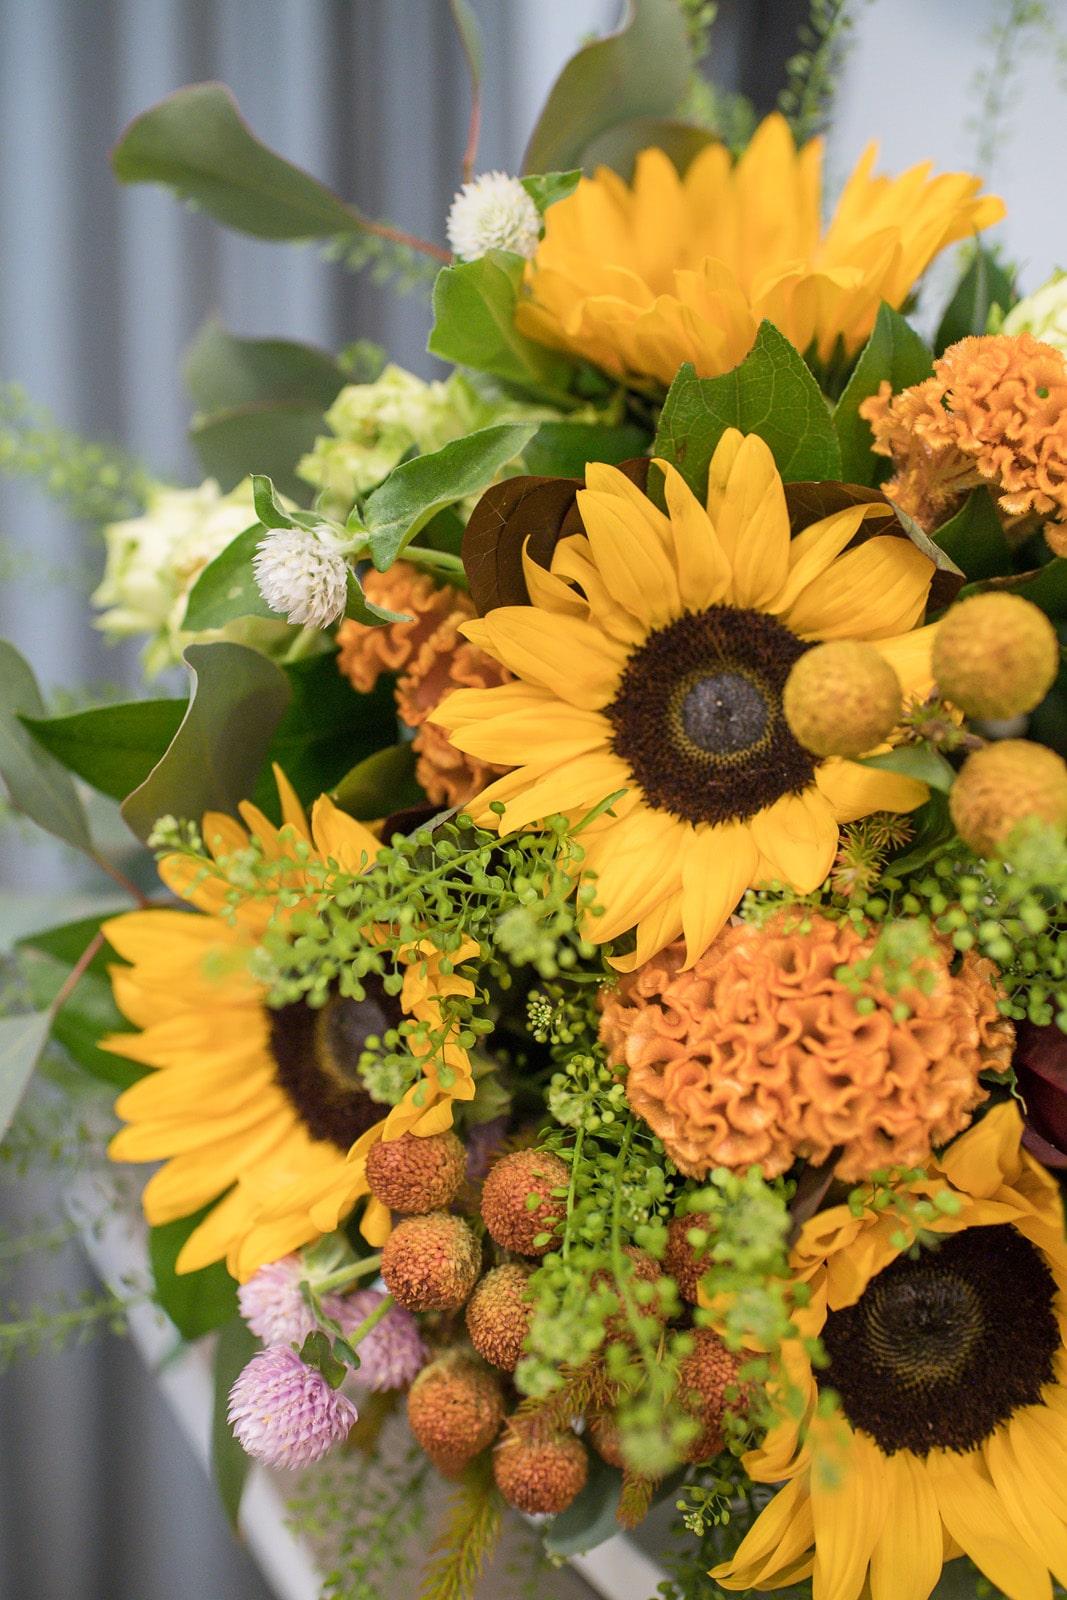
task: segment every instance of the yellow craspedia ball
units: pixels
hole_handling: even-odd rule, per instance
[[[932,660],[934,674],[942,694],[969,716],[998,719],[1010,718],[1032,710],[1045,697],[1057,674],[1060,657],[1059,641],[1051,623],[1038,607],[1018,595],[989,592],[968,597],[952,607],[939,625],[934,640]]]
[[[812,753],[823,756],[859,756],[879,745],[899,722],[902,711],[902,691],[895,672],[873,646],[855,641],[832,641],[814,646],[795,662],[783,690],[783,708],[788,724],[799,743]]]
[[[980,855],[987,855],[1022,822],[1031,818],[1059,827],[1067,828],[1067,762],[1047,747],[1025,740],[1004,740],[990,744],[969,756],[951,789],[949,799],[951,817],[961,839]]]

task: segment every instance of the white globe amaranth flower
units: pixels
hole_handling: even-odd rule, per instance
[[[1057,270],[1045,284],[1017,303],[1005,317],[999,331],[1004,334],[1015,335],[1024,332],[1067,353],[1067,271]]]
[[[285,614],[291,624],[322,629],[341,618],[345,608],[349,570],[345,548],[327,525],[321,525],[310,530],[297,527],[273,529],[259,542],[253,564],[256,581],[263,599],[272,610]]]
[[[447,235],[453,252],[462,260],[474,260],[494,249],[506,250],[530,259],[536,253],[541,229],[541,217],[534,202],[519,179],[498,170],[480,176],[462,186],[455,196],[447,220]]]
[[[143,658],[146,677],[151,678],[180,661],[181,652],[192,636],[182,630],[188,596],[201,572],[234,538],[257,521],[250,480],[245,480],[223,496],[216,481],[210,478],[196,488],[180,489],[157,484],[150,492],[143,515],[107,526],[104,530],[107,555],[104,577],[92,597],[92,604],[103,611],[94,625],[113,640],[133,636],[146,636]]]

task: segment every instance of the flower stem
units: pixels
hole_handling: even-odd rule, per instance
[[[314,1285],[315,1291],[320,1295],[331,1290],[344,1287],[371,1273],[377,1273],[381,1260],[381,1253],[378,1252],[353,1262],[347,1263],[326,1276],[315,1280]]]
[[[355,1349],[358,1345],[388,1313],[396,1303],[392,1295],[387,1294],[375,1308],[358,1326],[352,1333],[346,1335],[346,1342]]]

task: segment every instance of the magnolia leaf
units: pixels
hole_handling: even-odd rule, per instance
[[[370,821],[414,808],[425,804],[425,796],[415,777],[416,756],[411,742],[403,742],[377,751],[352,767],[332,790],[332,798],[341,809],[361,821]]]
[[[205,83],[182,88],[136,118],[121,137],[111,157],[119,181],[162,183],[222,224],[260,238],[278,240],[326,237],[360,230],[362,215],[316,180],[259,142],[241,116],[234,95],[219,83]]]
[[[986,247],[976,243],[972,258],[944,314],[935,338],[935,350],[939,356],[948,347],[969,335],[986,333],[994,305],[1004,313],[1014,304],[1017,297],[1011,277]]]
[[[1003,591],[1020,595],[1037,606],[1055,621],[1067,619],[1067,558],[1057,557],[1038,569],[1024,573],[1001,577],[982,582],[964,592],[969,593],[987,590]]]
[[[41,745],[93,788],[113,798],[121,801],[143,782],[171,743],[185,712],[186,702],[174,699],[121,702],[62,716],[46,718],[22,717],[22,721]]]
[[[522,171],[539,172],[584,165],[587,145],[606,130],[634,118],[671,116],[687,90],[692,65],[683,13],[674,0],[629,0],[619,31],[582,47],[564,66],[550,92],[523,158]]]
[[[186,384],[198,412],[210,413],[257,402],[301,400],[325,410],[346,382],[345,374],[332,356],[312,346],[293,341],[243,338],[229,333],[216,320],[209,320],[200,330],[185,355],[183,371]]]
[[[992,577],[1011,572],[1011,550],[995,505],[988,489],[980,487],[973,490],[960,510],[948,521],[940,525],[933,533],[936,544],[970,580]]]
[[[453,441],[437,451],[418,456],[397,467],[364,501],[363,512],[371,558],[379,571],[388,568],[407,544],[440,509],[457,501],[482,492],[507,466],[515,461],[538,429],[536,423],[497,424]]]
[[[249,797],[269,751],[271,741],[291,699],[291,689],[282,669],[253,649],[227,642],[188,646],[183,657],[193,677],[192,694],[183,719],[168,749],[142,784],[129,795],[120,809],[128,825],[145,841],[159,818],[167,815],[199,821],[206,809],[234,813],[240,800]]]
[[[31,668],[12,644],[0,640],[0,771],[12,805],[49,833],[88,853],[93,849],[86,815],[71,778],[62,765],[32,737],[20,718],[44,718],[47,712]]]
[[[768,444],[784,481],[841,479],[840,452],[826,402],[800,354],[770,322],[762,322],[752,349],[738,367],[717,377],[700,379],[690,363],[683,365],[669,390],[661,416],[653,453],[676,466],[700,500],[706,496],[710,460],[723,433],[730,427],[761,436]]]
[[[45,1011],[0,1017],[0,1139],[5,1134],[13,1119],[50,1034],[52,1018],[50,1012]]]
[[[526,261],[519,255],[495,249],[474,261],[458,263],[439,272],[433,292],[434,323],[427,346],[430,352],[451,363],[488,373],[536,397],[566,406],[573,403],[567,391],[573,368],[564,356],[522,336],[515,324],[515,314]]]
[[[241,1317],[234,1315],[220,1327],[213,1358],[213,1407],[211,1437],[211,1455],[212,1475],[230,1525],[236,1529],[241,1500],[251,1461],[234,1435],[228,1420],[229,1394],[237,1378],[259,1348],[258,1342]]]
[[[881,491],[864,485],[841,482],[821,482],[800,481],[785,484],[784,490],[792,538],[817,521],[859,504],[883,504],[888,512],[892,510]],[[887,516],[886,522],[873,521],[865,526],[870,535],[896,531]],[[865,530],[862,526],[856,539],[862,539]]]
[[[872,434],[869,424],[859,416],[859,407],[868,398],[877,394],[883,381],[888,381],[894,394],[931,376],[933,370],[931,353],[922,339],[899,313],[883,302],[879,309],[874,328],[833,414],[833,423],[840,444],[842,476],[855,483],[873,485],[888,465],[885,459],[872,455]]]
[[[899,774],[923,783],[946,794],[955,780],[955,770],[940,753],[926,745],[903,745],[885,753],[863,759],[857,765]]]

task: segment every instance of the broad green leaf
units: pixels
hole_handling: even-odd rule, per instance
[[[925,745],[903,745],[883,754],[867,758],[857,763],[862,766],[896,773],[926,784],[931,788],[946,793],[951,787],[955,777],[954,769],[940,753]]]
[[[68,998],[54,1015],[50,1034],[88,1074],[121,1090],[139,1080],[147,1069],[101,1048],[99,1042],[107,1034],[129,1032],[129,1024],[115,1006],[110,982],[106,975],[91,969],[82,974]],[[61,962],[44,953],[35,952],[27,956],[24,969],[31,996],[36,1005],[51,1006],[68,976],[72,962]],[[114,952],[106,950],[105,959],[115,960]]]
[[[974,489],[957,515],[934,530],[933,538],[969,580],[987,578],[1010,572],[1012,563],[1011,550],[1004,533],[1003,526],[988,490],[983,487]]]
[[[73,966],[83,954],[104,921],[129,909],[128,903],[96,914],[26,935],[16,941],[16,947],[38,951],[69,967]],[[105,944],[99,950],[86,970],[106,978],[108,966],[116,960],[115,953]]]
[[[617,1517],[622,1485],[621,1474],[596,1455],[591,1455],[588,1478],[585,1487],[567,1509],[554,1518],[544,1537],[544,1548],[552,1558],[566,1558],[586,1553],[619,1532]]]
[[[189,595],[183,625],[188,631],[197,632],[220,628],[239,617],[250,616],[277,619],[278,615],[266,604],[257,585],[252,564],[258,545],[267,530],[258,522],[234,539],[202,571]]]
[[[378,605],[367,599],[360,580],[354,571],[349,570],[346,581],[346,600],[344,614],[345,618],[354,620],[365,626],[382,626],[392,623],[412,620],[409,615],[394,612]]]
[[[85,813],[71,778],[60,763],[36,742],[19,718],[24,716],[42,718],[47,714],[32,669],[12,644],[0,640],[0,771],[12,805],[48,832],[83,851],[92,852],[92,843]]]
[[[709,128],[671,118],[636,118],[612,126],[592,140],[585,150],[583,164],[588,172],[601,165],[608,166],[629,182],[632,178],[637,155],[643,150],[653,147],[663,150],[679,172],[684,174],[693,160],[716,136]]]
[[[291,700],[270,744],[269,762],[279,764],[301,799],[308,804],[333,788],[350,768],[384,746],[391,746],[397,735],[397,719],[392,680],[385,674],[371,693],[357,693],[339,671],[333,651],[284,665],[284,673],[291,691]],[[266,765],[252,798],[272,817],[278,815],[274,779]]]
[[[1017,594],[1029,600],[1043,610],[1053,621],[1067,620],[1067,558],[1057,557],[1036,571],[980,582],[964,591],[965,595],[989,589]]]
[[[426,798],[415,778],[416,757],[411,742],[403,742],[379,750],[351,768],[332,791],[332,797],[340,808],[360,821],[371,821],[424,803]]]
[[[1057,678],[1045,698],[1031,714],[1028,729],[1029,738],[1048,745],[1067,758],[1067,653],[1063,653]],[[1055,626],[1062,652],[1067,652],[1067,622],[1060,622]]]
[[[251,479],[254,505],[260,524],[267,529],[289,529],[293,527],[293,519],[283,506],[279,505],[271,479],[265,475],[253,474]]]
[[[198,821],[209,808],[233,814],[239,801],[250,796],[276,731],[292,696],[285,674],[273,662],[252,649],[227,642],[188,646],[183,657],[193,677],[192,695],[184,718],[167,751],[138,789],[128,796],[121,809],[125,820],[139,837],[146,840],[160,816],[169,815]]]
[[[547,476],[584,477],[586,465],[591,461],[613,464],[644,455],[650,443],[648,431],[635,425],[605,426],[597,424],[561,421],[542,423],[522,453],[524,466],[528,473]]]
[[[434,324],[428,342],[428,350],[448,362],[491,374],[539,398],[566,405],[572,403],[567,392],[573,366],[561,355],[524,337],[515,326],[515,313],[525,266],[523,257],[496,249],[477,259],[443,269],[436,279],[433,297]]]
[[[888,380],[894,394],[923,380],[932,375],[932,357],[925,343],[900,314],[883,302],[879,309],[874,328],[833,414],[833,422],[841,448],[841,470],[844,481],[873,486],[889,467],[885,459],[872,455],[872,436],[869,424],[858,415],[861,403],[878,392],[882,382]]]
[[[144,781],[172,741],[184,714],[187,703],[180,700],[164,699],[125,702],[52,718],[22,717],[22,722],[44,748],[96,790],[121,801]]]
[[[312,346],[286,340],[242,338],[229,333],[213,319],[203,326],[184,356],[184,379],[197,410],[204,414],[258,402],[302,400],[325,411],[347,380],[333,356]]]
[[[523,158],[524,172],[543,172],[583,165],[587,145],[609,128],[633,118],[671,116],[685,94],[692,65],[682,9],[672,0],[629,0],[619,31],[584,46],[563,68],[551,90]]]
[[[237,1308],[235,1283],[221,1262],[195,1272],[178,1274],[175,1269],[180,1251],[196,1227],[204,1220],[211,1208],[207,1207],[191,1216],[149,1228],[149,1252],[157,1300],[185,1339],[192,1340],[228,1322],[235,1315]]]
[[[358,212],[316,180],[262,144],[247,126],[230,91],[220,84],[206,83],[183,87],[135,119],[122,136],[111,157],[119,181],[162,183],[224,225],[261,238],[278,240],[326,237],[359,230],[363,221]]]
[[[769,322],[762,322],[752,349],[738,368],[715,378],[698,379],[692,364],[684,364],[672,385],[663,407],[653,454],[673,462],[701,501],[706,496],[709,462],[722,435],[730,426],[762,437],[770,447],[783,478],[787,481],[841,479],[840,451],[825,400],[799,353]]]
[[[213,1359],[213,1381],[214,1387],[211,1444],[212,1475],[229,1522],[236,1529],[241,1499],[251,1461],[234,1435],[227,1418],[229,1394],[236,1379],[258,1349],[258,1342],[240,1316],[234,1316],[220,1328]]]
[[[438,510],[463,498],[480,493],[524,450],[538,428],[535,423],[491,425],[448,444],[438,451],[421,455],[398,466],[368,497],[363,507],[370,553],[376,567],[384,571]]]
[[[206,474],[217,479],[225,492],[254,472],[268,473],[281,492],[293,499],[308,498],[311,489],[297,476],[295,468],[301,457],[311,451],[316,438],[325,431],[321,404],[300,399],[256,401],[194,417],[189,434]]]
[[[972,258],[944,314],[935,338],[935,351],[939,356],[947,347],[972,334],[985,334],[992,310],[995,304],[1004,313],[1013,305],[1016,299],[1012,278],[999,264],[991,252],[981,244],[976,244]]]
[[[543,215],[547,208],[559,200],[567,198],[576,188],[582,175],[581,170],[577,168],[564,172],[557,172],[530,175],[521,180],[523,187],[533,200],[539,212]]]
[[[887,870],[895,876],[916,871],[926,865],[939,854],[955,832],[949,813],[947,798],[943,792],[934,790],[925,804],[910,815],[909,820],[913,826],[914,832],[905,852],[888,864]]]
[[[51,1031],[51,1015],[47,1011],[0,1017],[0,1139],[5,1134],[16,1112]]]

